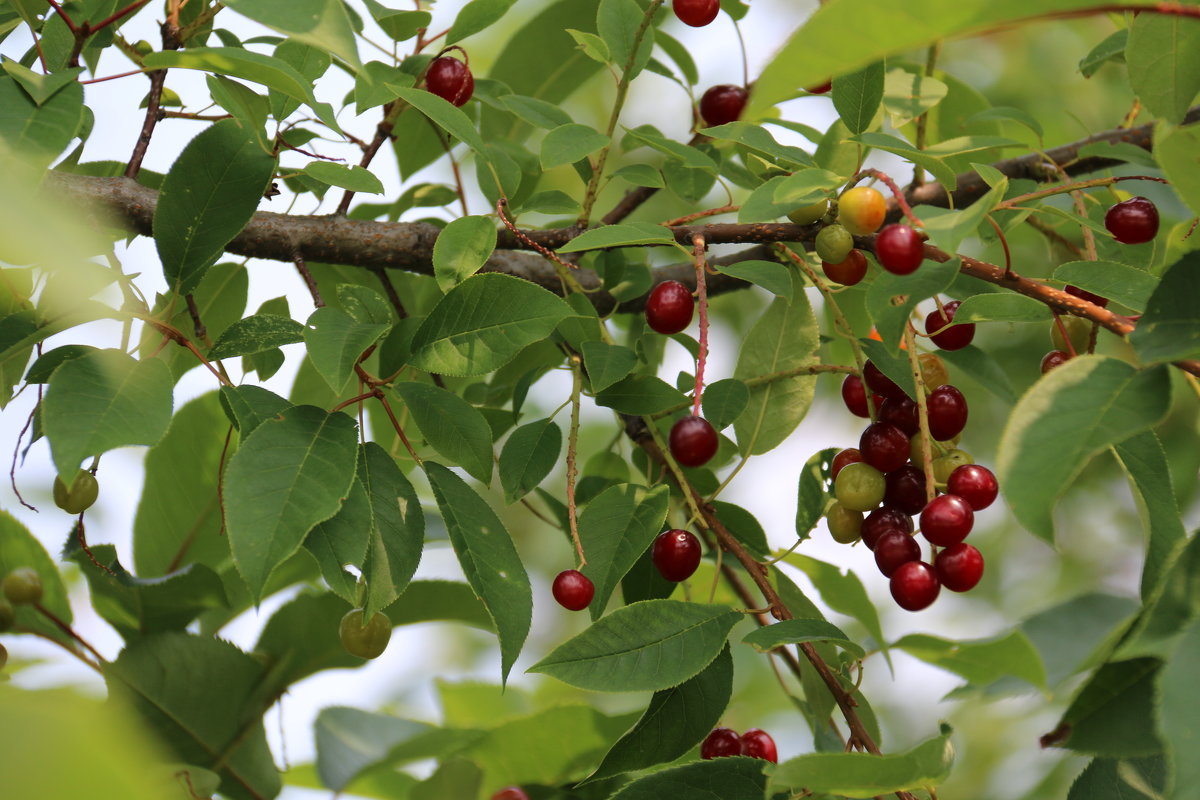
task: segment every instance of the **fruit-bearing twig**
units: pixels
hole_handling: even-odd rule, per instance
[[[568,438],[566,486],[567,502],[567,513],[570,532],[576,551],[579,563],[577,569],[582,569],[587,563],[579,534],[577,518],[576,495],[577,460],[578,436],[580,421],[580,413],[582,386],[582,376],[581,359],[578,354],[572,354],[570,359],[572,374],[571,411]]]
[[[693,258],[695,266],[699,314],[699,344],[693,403],[693,416],[700,416],[703,386],[704,372],[708,355],[708,336],[709,332],[708,315],[708,302],[706,288],[706,278],[705,243],[702,235],[698,234],[693,237]]]

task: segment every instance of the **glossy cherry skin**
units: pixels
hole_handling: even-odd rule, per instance
[[[744,88],[736,85],[728,84],[712,86],[701,97],[699,108],[701,117],[708,126],[717,126],[736,121],[740,116],[747,102],[748,94]]]
[[[878,541],[886,534],[895,532],[907,535],[912,533],[913,525],[910,516],[896,508],[885,504],[881,507],[871,511],[864,520],[860,530],[860,535],[864,543],[869,549],[874,550]]]
[[[941,547],[948,547],[961,542],[969,535],[973,525],[973,511],[965,499],[953,494],[945,494],[937,497],[927,505],[920,515],[920,529],[925,538],[931,543]]]
[[[936,441],[948,441],[958,435],[965,427],[968,416],[968,408],[965,398],[957,388],[948,383],[934,390],[927,399],[927,406],[930,434]]]
[[[991,470],[980,465],[971,464],[957,467],[951,474],[947,482],[947,493],[962,497],[971,507],[973,511],[979,511],[991,505],[998,495],[998,482]]]
[[[920,561],[912,561],[900,566],[891,577],[890,590],[893,598],[899,606],[909,611],[918,611],[928,607],[936,600],[940,590],[940,583],[934,569],[927,563]]]
[[[1109,304],[1109,299],[1095,294],[1074,285],[1067,285],[1063,288],[1066,293],[1088,302],[1092,303],[1103,308]]]
[[[701,559],[701,547],[699,541],[691,532],[678,529],[672,529],[659,534],[652,545],[652,560],[662,577],[669,581],[680,582],[690,577],[696,570]]]
[[[840,196],[838,204],[838,221],[853,235],[868,235],[878,230],[885,217],[887,209],[886,200],[879,191],[871,187],[852,187]]]
[[[887,398],[902,398],[907,396],[901,388],[881,371],[878,367],[869,360],[864,363],[863,376],[867,386],[875,393]]]
[[[698,467],[708,462],[718,450],[719,438],[712,425],[702,418],[694,416],[680,418],[673,426],[669,435],[669,448],[672,455],[679,464],[689,467]]]
[[[695,304],[691,291],[681,282],[668,280],[656,285],[648,297],[645,308],[646,321],[650,328],[661,334],[675,334],[688,327],[692,320]]]
[[[909,534],[898,531],[891,531],[881,536],[876,543],[874,550],[876,564],[884,576],[891,577],[901,565],[914,561],[919,561],[921,556],[920,547],[916,540]]]
[[[867,427],[860,438],[859,449],[863,456],[864,461],[885,474],[901,467],[909,459],[909,440],[907,435],[895,425],[885,422],[877,422]]]
[[[465,63],[451,56],[440,56],[431,62],[427,71],[425,80],[428,91],[446,100],[456,106],[462,106],[472,97],[474,86],[473,76]]]
[[[1067,352],[1060,350],[1052,350],[1042,358],[1040,366],[1041,373],[1045,374],[1054,369],[1060,366],[1072,358]]]
[[[339,627],[339,635],[343,646],[350,654],[367,659],[374,659],[383,653],[390,639],[392,628],[390,619],[381,612],[377,612],[364,624],[364,609],[359,608],[348,611],[342,618]]]
[[[941,310],[935,309],[926,317],[924,325],[925,333],[930,334],[933,342],[941,349],[951,351],[962,349],[971,343],[975,334],[975,323],[970,323],[958,325],[941,330],[951,323],[960,305],[960,301],[953,301],[943,305],[944,315]],[[940,330],[940,333],[933,333]]]
[[[1156,236],[1159,228],[1159,214],[1153,202],[1146,198],[1138,196],[1114,205],[1105,214],[1105,226],[1119,242],[1126,244],[1138,244],[1150,241]]]
[[[530,800],[529,795],[519,787],[511,786],[502,789],[493,794],[490,800]]]
[[[911,226],[895,223],[883,228],[876,237],[875,246],[876,255],[881,265],[888,271],[898,275],[906,275],[915,271],[924,259],[924,246],[919,234]]]
[[[830,476],[831,480],[835,480],[842,469],[849,464],[862,462],[862,456],[860,451],[856,448],[847,448],[835,455],[831,463],[831,469]]]
[[[724,727],[719,727],[712,730],[701,744],[700,753],[702,759],[708,760],[721,757],[738,756],[743,754],[742,740],[734,730]]]
[[[841,387],[841,396],[848,410],[855,415],[866,419],[870,416],[867,405],[866,392],[861,378],[857,375],[849,374],[843,381]]]
[[[742,754],[754,758],[764,759],[773,763],[778,763],[777,747],[772,737],[761,729],[751,728],[741,735]]]
[[[899,398],[889,398],[885,400],[879,410],[878,419],[883,422],[888,422],[900,428],[908,436],[915,435],[919,429],[919,410],[917,404],[905,395]]]
[[[839,504],[849,510],[863,512],[872,510],[882,501],[886,487],[885,479],[881,472],[868,464],[859,462],[846,465],[840,472],[834,484],[834,495]]]
[[[970,544],[960,543],[941,550],[935,559],[934,567],[941,584],[951,591],[965,592],[975,587],[982,577],[984,569],[984,560],[979,551]]]
[[[923,470],[911,464],[906,464],[885,475],[886,486],[884,500],[885,506],[892,506],[904,513],[910,515],[919,513],[926,506],[926,480]]]
[[[868,265],[865,255],[859,249],[852,249],[843,261],[836,263],[822,261],[822,268],[824,273],[830,280],[845,286],[852,286],[858,284],[866,276]]]
[[[672,7],[675,14],[682,22],[693,27],[703,27],[712,22],[718,14],[720,9],[719,0],[673,0]]]
[[[577,570],[572,569],[561,572],[555,578],[552,585],[552,593],[555,599],[560,605],[569,610],[578,611],[587,607],[593,599],[595,590],[593,582]]]

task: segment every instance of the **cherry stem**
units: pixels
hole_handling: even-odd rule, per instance
[[[571,269],[578,269],[577,265],[570,264],[561,259],[556,253],[531,239],[526,233],[517,228],[507,216],[504,210],[508,203],[507,198],[501,196],[497,202],[496,211],[498,217],[508,230],[521,242],[537,252],[554,264],[559,277],[563,284],[573,292],[586,293],[586,291],[571,273]]]
[[[98,561],[87,543],[85,534],[84,517],[85,512],[81,512],[78,516],[75,530],[79,547],[88,557],[94,566],[115,578],[117,575],[112,569]],[[93,467],[92,473],[94,476],[95,467]]]
[[[1060,314],[1057,310],[1051,309],[1055,324],[1069,351],[1069,355],[1073,358],[1078,355],[1075,349],[1072,341],[1066,329]]]
[[[20,452],[20,446],[23,439],[35,419],[40,403],[40,397],[38,402],[28,416],[24,426],[20,432],[14,448],[12,460],[10,468],[10,483],[14,492],[22,506],[36,513],[38,509],[27,502],[23,497],[17,486],[15,479],[15,473],[17,469],[17,463]]]
[[[73,628],[40,603],[33,603],[33,608],[68,636],[77,642],[94,655],[99,664],[104,664],[105,660],[101,654],[87,641],[80,636]]]
[[[705,243],[703,235],[697,234],[693,238],[693,254],[696,276],[699,312],[699,346],[693,403],[693,415],[700,417],[703,386],[703,377],[708,355],[708,305],[706,283]]]
[[[1011,253],[1007,239],[1002,229],[989,214],[985,217],[996,233],[1003,249],[1005,260],[1005,270],[1004,277],[1011,280],[1013,276],[1012,269],[1012,262]],[[944,311],[941,307],[939,301],[939,309],[944,315]]]
[[[62,648],[72,655],[97,672],[103,674],[102,667],[98,664],[90,659],[78,649],[42,631],[21,625],[17,625],[12,628],[12,632],[17,633],[23,633],[33,635],[49,641]]]
[[[916,344],[913,327],[908,323],[904,333],[910,367],[912,372],[916,389],[916,401],[918,409],[919,432],[921,447],[922,464],[926,485],[926,502],[931,502],[936,494],[935,482],[932,463],[932,452],[925,385],[916,348]]]
[[[70,17],[56,0],[47,0],[48,3],[62,20],[72,35],[77,35],[78,28]]]
[[[114,80],[139,74],[143,74],[146,70],[140,69],[130,71],[108,76],[79,81],[80,85],[87,85]]]
[[[891,177],[876,168],[863,168],[846,184],[846,189],[851,188],[866,177],[873,177],[887,185],[892,192],[898,206],[904,215],[916,228],[920,229],[924,227],[920,219],[914,215],[901,190]]]
[[[1014,197],[999,204],[995,210],[1012,210],[1018,208],[1022,203],[1047,197],[1083,189],[1092,188],[1111,185],[1118,182],[1132,180],[1143,180],[1169,184],[1168,180],[1160,177],[1141,175],[1132,176],[1116,176],[1092,179],[1061,184]]]
[[[185,334],[172,326],[147,315],[136,312],[127,312],[133,317],[141,320],[149,325],[169,339],[186,348],[194,354],[199,360],[221,383],[227,386],[233,386],[232,381],[215,368],[212,363],[196,347]]]
[[[568,520],[570,532],[576,551],[579,563],[577,569],[582,569],[587,563],[578,529],[576,499],[577,455],[582,385],[581,357],[577,354],[572,354],[571,359],[572,380],[570,429],[568,437],[566,487]]]
[[[377,389],[374,396],[379,400],[391,422],[395,431],[403,444],[416,464],[423,467],[423,461],[415,451],[405,434],[403,428],[400,424],[389,403],[386,396],[382,391]]]

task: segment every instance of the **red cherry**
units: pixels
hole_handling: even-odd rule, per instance
[[[718,435],[710,423],[700,417],[690,416],[679,419],[673,426],[669,435],[669,448],[672,455],[679,464],[689,467],[698,467],[708,462],[717,451],[719,443]]]
[[[902,564],[921,560],[920,547],[914,537],[909,534],[898,531],[891,531],[881,536],[876,543],[874,551],[876,564],[884,576],[891,577]]]
[[[947,482],[947,493],[962,497],[971,507],[973,511],[979,511],[991,505],[998,495],[998,485],[996,477],[988,468],[974,464],[965,464],[956,468],[950,475]]]
[[[926,479],[923,471],[912,464],[906,464],[885,475],[886,485],[884,500],[885,506],[892,506],[907,515],[919,513],[926,505]]]
[[[927,399],[927,406],[930,434],[936,441],[947,441],[952,439],[964,429],[968,416],[968,408],[965,398],[957,388],[950,384],[944,384],[933,391]]]
[[[680,582],[687,579],[697,570],[701,557],[701,547],[696,537],[687,530],[672,529],[659,534],[652,545],[652,560],[662,577],[669,581]]]
[[[555,578],[552,585],[552,592],[555,599],[560,605],[569,610],[578,611],[587,607],[593,598],[595,589],[593,582],[577,570],[572,569],[561,572]]]
[[[939,552],[935,560],[934,567],[941,584],[951,591],[965,592],[975,587],[981,579],[984,569],[984,560],[979,551],[971,545],[964,543],[958,543]]]
[[[831,472],[830,476],[831,480],[835,480],[841,469],[849,464],[854,463],[862,462],[863,458],[858,448],[847,448],[835,455],[831,463]]]
[[[529,795],[519,787],[511,786],[498,791],[491,796],[491,800],[530,800]]]
[[[816,94],[824,94],[829,92],[832,87],[831,80],[828,80],[823,83],[806,89],[809,93]]]
[[[1157,209],[1153,202],[1146,198],[1138,196],[1114,205],[1107,211],[1105,218],[1105,226],[1119,242],[1126,244],[1138,244],[1150,241],[1156,236],[1159,226],[1159,217]]]
[[[912,533],[913,525],[910,516],[897,508],[885,505],[870,512],[864,520],[860,529],[860,535],[863,541],[869,549],[874,550],[879,540],[886,534],[895,532],[907,535]]]
[[[920,236],[911,226],[895,223],[883,228],[876,237],[875,246],[876,255],[881,265],[890,272],[899,275],[906,275],[915,271],[924,259],[924,247]]]
[[[934,545],[948,547],[963,541],[971,531],[973,524],[973,511],[967,501],[958,495],[945,494],[937,497],[927,505],[920,515],[920,529],[925,538]]]
[[[683,284],[677,281],[670,280],[657,284],[648,297],[645,308],[646,323],[656,332],[664,334],[673,334],[682,331],[691,323],[695,303],[690,290]]]
[[[778,763],[777,747],[772,737],[763,730],[756,728],[751,728],[741,735],[742,754],[754,758],[764,759],[774,763]]]
[[[1109,299],[1103,297],[1092,293],[1073,285],[1067,285],[1063,288],[1066,293],[1103,308],[1109,304]]]
[[[1072,358],[1067,352],[1060,350],[1053,350],[1046,354],[1041,361],[1040,369],[1043,375],[1060,366]]]
[[[926,317],[924,325],[926,334],[930,334],[933,342],[941,349],[950,351],[962,349],[970,344],[975,334],[975,323],[962,324],[941,330],[951,323],[960,305],[960,301],[953,301],[943,305],[944,315],[941,310],[935,309]],[[933,333],[940,330],[941,333]]]
[[[672,7],[675,14],[682,22],[693,27],[702,27],[707,25],[715,19],[720,9],[719,0],[673,0]]]
[[[901,429],[891,423],[877,422],[867,427],[861,436],[859,446],[864,461],[882,472],[887,473],[900,468],[909,458],[909,439]]]
[[[702,759],[709,760],[713,758],[742,755],[742,742],[736,731],[725,727],[719,727],[712,730],[701,744],[700,754]]]
[[[846,259],[838,263],[822,262],[822,269],[827,278],[842,285],[851,286],[858,284],[865,276],[868,268],[868,264],[865,255],[859,249],[852,249]]]
[[[878,367],[869,360],[864,363],[863,377],[868,388],[885,398],[900,398],[907,397],[906,393],[891,379],[884,374]]]
[[[724,84],[711,87],[705,91],[701,98],[699,107],[701,116],[707,126],[716,126],[736,121],[740,116],[746,104],[748,97],[747,91],[742,87],[730,84]]]
[[[940,589],[940,583],[934,570],[929,564],[919,561],[911,561],[900,566],[891,577],[890,590],[895,601],[903,608],[910,611],[919,611],[931,605],[936,599]]]
[[[862,418],[866,418],[870,416],[867,406],[866,395],[862,380],[858,375],[850,374],[843,380],[841,387],[841,394],[845,405],[851,413]]]
[[[919,410],[917,404],[905,395],[899,398],[889,398],[884,401],[878,415],[879,421],[888,422],[897,426],[909,436],[915,435],[919,429]]]
[[[446,100],[456,106],[462,106],[472,97],[474,86],[473,76],[465,63],[451,56],[440,56],[431,62],[427,71],[425,80],[428,91]]]

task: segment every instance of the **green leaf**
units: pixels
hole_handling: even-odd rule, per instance
[[[675,760],[702,741],[723,715],[732,693],[733,662],[727,645],[714,661],[698,674],[677,686],[656,692],[637,723],[613,745],[588,781],[593,781],[627,772],[648,768]]]
[[[1192,251],[1168,268],[1147,303],[1145,312],[1134,331],[1129,337],[1139,358],[1146,363],[1197,358],[1200,354],[1200,314],[1194,301],[1200,294],[1200,252]]]
[[[568,28],[566,32],[576,41],[579,50],[589,58],[601,64],[608,64],[612,59],[607,45],[601,37],[591,33]]]
[[[718,430],[732,424],[748,405],[750,400],[750,390],[743,381],[730,378],[711,383],[703,389],[702,402],[705,419]]]
[[[789,269],[778,262],[757,260],[749,260],[727,265],[714,265],[719,273],[742,279],[759,286],[787,301],[791,301],[793,294],[793,285]]]
[[[1123,28],[1112,33],[1092,49],[1079,63],[1079,69],[1084,78],[1089,78],[1095,74],[1102,65],[1110,61],[1124,62],[1129,33],[1129,29]]]
[[[221,392],[222,407],[226,410],[227,417],[231,420],[243,439],[247,436],[260,424],[267,419],[278,416],[281,412],[292,405],[289,401],[263,388],[251,384],[233,387],[222,387]]]
[[[356,475],[341,506],[335,515],[313,527],[306,536],[303,545],[315,559],[329,588],[345,602],[359,606],[359,589],[357,577],[344,568],[350,565],[361,572],[367,553],[367,548],[373,532],[374,519],[370,498],[361,479]],[[359,465],[363,457],[360,446]]]
[[[1053,278],[1082,288],[1093,293],[1120,303],[1136,312],[1142,312],[1160,281],[1156,277],[1142,270],[1115,262],[1103,261],[1075,261],[1062,264],[1055,269]]]
[[[378,194],[383,194],[385,190],[381,181],[370,171],[360,166],[354,165],[350,166],[317,160],[309,163],[304,167],[303,172],[316,180],[355,192]]]
[[[1103,664],[1081,689],[1063,716],[1063,722],[1070,726],[1070,737],[1062,746],[1073,751],[1113,757],[1144,756],[1158,754],[1163,750],[1154,719],[1155,691],[1162,662],[1151,657]]]
[[[1046,688],[1046,674],[1040,656],[1027,637],[1021,631],[1014,631],[1006,635],[975,641],[953,641],[924,634],[910,634],[893,643],[891,647],[902,650],[926,662],[942,668],[962,677],[973,684],[986,685],[1004,676],[1013,676],[1040,688]]]
[[[1194,689],[1196,671],[1200,666],[1200,623],[1194,622],[1184,630],[1172,658],[1167,662],[1159,676],[1155,709],[1168,761],[1171,766],[1170,783],[1176,790],[1176,797],[1194,794],[1196,783],[1200,778],[1200,766],[1192,755],[1200,738],[1200,709]]]
[[[485,374],[505,365],[526,347],[547,337],[563,319],[573,314],[569,305],[546,290],[520,278],[495,273],[470,276],[445,295],[432,310],[413,336],[411,363],[426,371],[455,376],[472,376]]]
[[[1194,536],[1185,544],[1181,544],[1169,554],[1161,571],[1162,575],[1149,594],[1142,609],[1117,648],[1114,658],[1129,659],[1144,656],[1169,657],[1181,631],[1200,615],[1200,597],[1195,590],[1196,576],[1200,574],[1200,539]]]
[[[208,355],[211,360],[215,360],[263,352],[285,345],[305,341],[305,326],[289,317],[272,314],[255,314],[232,324],[221,334]]]
[[[1133,18],[1125,54],[1130,85],[1133,92],[1153,115],[1171,123],[1180,123],[1200,89],[1200,27],[1192,20],[1166,15],[1146,14]]]
[[[1166,176],[1182,200],[1191,210],[1193,214],[1200,214],[1200,125],[1177,128],[1167,125],[1156,125],[1154,137],[1154,155]]]
[[[598,620],[581,633],[561,645],[527,671],[547,674],[573,686],[592,691],[656,691],[677,685],[697,674],[720,653],[731,628],[741,616],[725,607],[666,600],[648,600],[625,606]]]
[[[357,476],[366,493],[372,515],[367,550],[361,573],[367,585],[364,607],[367,616],[388,607],[400,597],[412,579],[422,554],[425,530],[424,514],[417,494],[392,457],[376,442],[368,442],[359,446]]]
[[[784,559],[790,564],[802,570],[812,582],[827,606],[835,611],[856,618],[879,643],[885,642],[876,608],[868,597],[861,581],[853,571],[842,572],[837,566],[808,557],[793,553]],[[886,654],[887,648],[882,646]]]
[[[1166,781],[1166,765],[1162,755],[1145,758],[1121,760],[1094,758],[1072,784],[1066,800],[1142,800],[1164,790]]]
[[[834,106],[843,122],[852,134],[862,133],[869,128],[879,108],[884,95],[885,73],[884,63],[880,61],[869,65],[855,73],[837,76],[833,79],[831,96]]]
[[[952,191],[957,187],[956,173],[941,157],[932,155],[926,150],[919,150],[907,142],[894,136],[878,132],[866,132],[853,137],[849,140],[900,156],[929,171],[940,184]]]
[[[442,580],[418,580],[411,582],[402,594],[400,600],[389,607],[386,613],[395,625],[413,624],[430,621],[454,621],[487,631],[495,631],[495,626],[485,606],[480,601],[470,586],[461,582]]]
[[[434,245],[433,260],[435,278],[443,292],[448,292],[468,277],[476,273],[488,260],[496,246],[496,227],[490,218],[481,216],[467,216],[453,220],[439,233]]]
[[[948,88],[945,83],[922,73],[915,73],[896,68],[888,71],[884,83],[883,104],[893,128],[899,128],[936,106],[948,94]]]
[[[481,413],[456,394],[431,384],[406,381],[395,384],[394,390],[404,401],[422,435],[435,450],[453,464],[461,466],[471,475],[484,484],[490,483],[493,467],[492,442],[491,430]]]
[[[345,312],[360,324],[390,324],[394,321],[393,311],[387,300],[377,292],[364,286],[353,284],[338,284],[336,293],[338,301]]]
[[[261,149],[253,132],[244,129],[234,120],[226,120],[212,125],[186,145],[165,178],[154,215],[153,226],[155,242],[168,285],[178,294],[186,294],[197,286],[207,270],[222,254],[226,245],[242,230],[253,215],[274,173],[275,159]]]
[[[717,164],[706,152],[696,147],[678,142],[666,137],[653,126],[643,125],[628,131],[624,145],[626,149],[631,149],[639,144],[651,147],[690,168],[702,170],[715,175],[717,171]],[[725,133],[725,126],[718,128],[710,128],[705,130],[706,135],[712,134],[719,136]],[[745,131],[744,127],[739,126],[734,129],[738,133]],[[648,223],[630,223],[627,225],[648,225]],[[767,139],[774,143],[773,138],[766,134]]]
[[[601,392],[629,375],[637,362],[637,357],[634,351],[626,347],[608,344],[601,341],[587,341],[582,344],[581,349],[590,384],[593,392]]]
[[[797,171],[777,184],[773,200],[779,203],[789,203],[799,206],[811,205],[829,196],[830,192],[845,183],[844,177],[823,169],[811,168]]]
[[[1178,547],[1187,537],[1180,515],[1167,458],[1161,443],[1153,431],[1146,431],[1117,444],[1114,449],[1116,457],[1130,479],[1140,515],[1147,533],[1148,541],[1141,582],[1141,594],[1146,601],[1164,575],[1166,566]]]
[[[550,169],[582,160],[592,153],[610,144],[610,138],[586,125],[571,123],[554,128],[546,135],[541,144],[540,161],[543,169]]]
[[[375,0],[366,0],[367,9],[383,31],[395,42],[405,41],[416,36],[419,30],[428,27],[433,15],[427,11],[421,11],[395,10],[388,8]]]
[[[739,758],[717,758],[668,768],[634,780],[612,796],[611,800],[661,800],[668,797],[692,800],[762,800],[766,783],[763,773],[764,762],[759,759]]]
[[[267,744],[261,718],[266,705],[260,691],[265,669],[258,661],[221,639],[176,633],[148,637],[130,645],[103,670],[109,693],[135,710],[155,739],[168,749],[179,761],[220,772],[222,793],[238,800],[274,796],[280,791],[280,779]]]
[[[759,628],[742,638],[743,643],[749,644],[760,652],[765,653],[779,647],[813,641],[828,641],[832,642],[858,658],[864,658],[864,650],[837,627],[823,620],[809,619],[789,619]]]
[[[953,323],[960,324],[994,321],[1017,322],[1047,322],[1051,314],[1046,305],[1032,298],[1016,294],[995,292],[976,295],[966,298],[955,313]]]
[[[506,441],[499,458],[500,479],[504,489],[506,502],[510,504],[525,496],[542,482],[559,462],[562,436],[560,428],[549,418],[519,426]]]
[[[69,485],[84,459],[125,445],[153,445],[164,435],[170,422],[172,405],[172,381],[169,371],[162,362],[154,359],[138,361],[118,350],[100,350],[64,363],[52,374],[42,408],[41,418],[58,474]]]
[[[37,106],[42,106],[58,92],[70,85],[83,71],[82,67],[71,68],[48,74],[37,73],[15,61],[4,59],[2,66],[5,72],[16,81]]]
[[[346,414],[330,413],[312,406],[294,406],[265,421],[243,440],[240,449],[228,462],[223,495],[227,531],[234,560],[254,599],[261,600],[270,572],[292,555],[315,525],[333,516],[338,510],[352,482],[357,455],[356,426]]]
[[[308,319],[303,332],[309,358],[316,369],[335,393],[340,393],[354,374],[354,367],[365,350],[376,342],[391,326],[386,324],[362,324],[341,309],[330,307],[317,308]]]
[[[199,285],[192,293],[195,306],[206,327],[210,342],[194,335],[195,330],[186,298],[170,293],[164,294],[151,312],[157,314],[173,306],[175,313],[165,320],[189,337],[202,353],[211,344],[211,340],[219,339],[230,326],[242,318],[245,312],[249,278],[245,266],[226,262],[217,264],[208,269]],[[189,371],[202,366],[193,354],[184,347],[172,346],[161,350],[156,357],[167,363],[176,382]],[[147,355],[160,349],[163,335],[147,325],[142,328],[141,353]]]
[[[251,90],[237,81],[217,75],[206,75],[206,83],[214,102],[227,111],[237,120],[241,128],[253,133],[260,148],[267,150],[271,145],[266,140],[264,130],[270,111],[269,99]],[[289,99],[278,95],[284,102]]]
[[[671,245],[675,241],[670,231],[663,226],[651,223],[626,223],[600,227],[587,231],[571,240],[568,244],[558,250],[559,253],[568,253],[605,248],[638,245]]]
[[[679,391],[657,377],[645,375],[633,375],[619,381],[608,388],[596,394],[595,401],[597,405],[611,408],[619,413],[641,415],[655,414],[687,403],[687,398]]]
[[[824,514],[829,496],[825,486],[830,482],[830,477],[833,457],[840,451],[836,448],[828,448],[817,452],[807,460],[800,472],[798,484],[797,509],[795,523],[797,536],[806,539]]]
[[[770,548],[766,538],[766,534],[758,520],[747,510],[739,506],[721,501],[714,501],[713,506],[719,519],[734,536],[754,554],[766,561],[770,553]]]
[[[948,775],[954,759],[953,749],[947,732],[900,754],[878,756],[865,753],[811,754],[788,760],[780,764],[770,777],[768,790],[774,792],[784,790],[834,794],[854,798],[866,798],[937,785]]]
[[[47,167],[67,146],[75,136],[83,117],[83,86],[73,82],[53,94],[41,104],[36,103],[12,78],[0,78],[0,140],[10,148],[11,152],[29,160],[38,168]]]
[[[995,396],[1010,406],[1018,399],[1007,374],[991,354],[973,345],[968,346],[955,351],[939,351],[939,355],[942,359],[974,379]]]
[[[647,164],[632,164],[620,168],[613,173],[613,177],[626,181],[634,185],[652,188],[665,188],[665,182],[660,171]]]
[[[987,216],[1003,199],[1008,187],[1008,181],[1002,178],[985,194],[965,209],[954,211],[936,210],[925,207],[920,208],[925,224],[925,231],[933,244],[950,253],[956,253],[965,239],[977,235],[977,230]]]
[[[669,492],[664,484],[650,489],[632,484],[619,484],[606,489],[588,503],[578,520],[579,536],[588,561],[582,571],[595,585],[595,595],[588,608],[594,621],[602,615],[616,586],[662,530],[668,508]]]
[[[1020,400],[1009,418],[998,449],[997,470],[999,481],[1013,514],[1030,531],[1049,542],[1053,537],[1052,509],[1056,500],[1096,453],[1156,424],[1168,411],[1170,402],[1169,381],[1165,366],[1142,371],[1113,357],[1081,355],[1040,378]],[[1055,453],[1055,458],[1046,458],[1045,453]]]
[[[352,67],[360,66],[351,20],[344,4],[335,0],[231,0],[227,5],[247,17],[292,38],[326,51],[340,58]]]
[[[868,359],[896,384],[911,398],[916,398],[916,390],[911,365],[905,352],[889,350],[883,342],[873,339],[860,339],[859,343]],[[939,351],[940,355],[947,351]]]
[[[680,71],[689,85],[696,85],[699,81],[699,73],[694,60],[684,45],[672,36],[660,29],[655,30],[655,42],[667,55]]]
[[[460,10],[446,37],[446,45],[451,45],[467,37],[484,30],[500,20],[513,5],[516,0],[472,0]]]
[[[745,455],[758,455],[772,450],[787,438],[808,412],[814,393],[816,376],[801,373],[784,377],[775,377],[817,363],[818,335],[816,321],[797,272],[792,274],[792,301],[777,297],[750,330],[741,345],[733,377],[745,382],[751,387],[751,397],[747,408],[733,423],[740,451]]]
[[[614,65],[621,69],[625,79],[630,80],[640,73],[650,58],[654,40],[654,29],[652,25],[642,30],[643,36],[639,43],[635,38],[642,27],[645,14],[639,4],[632,0],[601,0],[596,17],[597,31],[607,45]],[[633,54],[636,42],[637,54]],[[634,59],[630,65],[631,55]]]
[[[959,271],[959,261],[955,258],[943,263],[928,261],[912,275],[896,275],[885,270],[877,274],[867,289],[866,306],[884,343],[893,355],[897,355],[908,319],[919,302],[943,292],[952,284]],[[900,305],[892,305],[893,299],[896,295],[902,298]],[[911,377],[900,386],[907,388],[913,385]]]
[[[483,602],[493,620],[499,638],[502,658],[502,678],[505,682],[529,632],[532,612],[532,595],[528,576],[507,530],[486,501],[453,472],[437,463],[426,460],[425,469],[458,559],[468,583]]]
[[[264,659],[270,670],[266,690],[273,694],[282,692],[289,686],[308,676],[324,670],[359,666],[364,660],[350,654],[341,643],[338,630],[341,619],[351,608],[350,603],[332,594],[307,592],[299,595],[275,611],[265,625],[254,648],[254,652]]]
[[[536,98],[512,94],[501,97],[500,102],[510,111],[523,121],[535,127],[551,130],[571,123],[571,117],[558,106]]]
[[[482,166],[487,165],[487,150],[482,137],[469,117],[461,110],[442,98],[423,89],[409,88],[396,88],[399,97],[417,109],[439,127],[471,148],[476,154]]]
[[[6,576],[15,569],[25,567],[34,569],[41,579],[43,590],[41,605],[63,621],[69,624],[73,618],[65,586],[57,567],[42,545],[23,524],[6,511],[0,509],[0,573]],[[15,624],[47,638],[74,648],[74,641],[32,606],[23,604],[11,606],[15,612]]]

